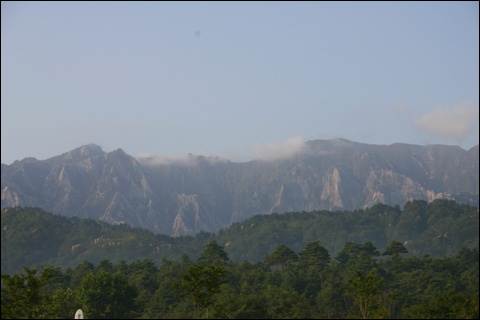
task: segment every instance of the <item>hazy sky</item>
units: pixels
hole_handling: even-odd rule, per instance
[[[479,2],[407,2],[365,3],[355,2],[279,3],[83,2],[7,2],[1,1],[1,161],[8,164],[29,156],[45,159],[89,143],[99,144],[106,152],[119,148],[134,156],[145,154],[180,156],[188,153],[222,155],[235,161],[269,157],[270,152],[279,155],[295,151],[304,141],[339,137],[363,143],[388,144],[399,142],[417,144],[458,144],[466,150],[479,143]]]

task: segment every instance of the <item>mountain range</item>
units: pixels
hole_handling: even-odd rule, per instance
[[[395,205],[418,199],[430,202],[438,198],[447,198],[477,206],[479,201],[479,145],[467,151],[457,146],[435,145],[424,146],[404,144],[380,145],[363,144],[342,139],[308,141],[303,149],[287,158],[274,160],[256,160],[238,163],[222,158],[190,155],[180,161],[159,162],[156,157],[136,158],[119,149],[106,153],[98,145],[90,144],[46,160],[27,158],[9,165],[1,164],[1,207],[34,206],[69,217],[90,218],[116,224],[122,223],[169,235],[194,234],[201,230],[214,232],[257,214],[283,213],[292,211],[347,210],[370,207],[377,203]]]

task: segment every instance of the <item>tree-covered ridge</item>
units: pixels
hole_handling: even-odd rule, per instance
[[[327,250],[316,242],[309,242],[297,256],[288,246],[280,245],[263,261],[253,264],[246,260],[241,263],[233,262],[215,240],[208,243],[195,262],[184,253],[181,261],[165,260],[158,267],[151,259],[139,260],[129,263],[121,259],[116,265],[103,259],[95,266],[86,260],[74,269],[61,270],[47,265],[38,276],[39,268],[24,268],[24,274],[2,275],[2,318],[70,318],[79,307],[84,311],[86,318],[251,318],[257,319],[296,318],[387,318],[479,319],[479,249],[462,248],[455,256],[436,259],[426,255],[420,259],[414,256],[406,257],[406,249],[401,243],[392,241],[382,253],[370,241],[363,244],[346,242],[338,255],[332,259]]]
[[[20,265],[29,266],[49,262],[58,267],[73,268],[85,259],[95,264],[105,258],[115,263],[121,259],[128,261],[149,258],[160,264],[163,258],[180,261],[183,253],[195,258],[209,241],[216,240],[219,245],[223,246],[231,259],[236,262],[247,260],[253,263],[265,260],[266,255],[271,255],[279,245],[284,245],[299,254],[308,243],[317,241],[333,256],[338,254],[346,242],[361,243],[370,242],[383,252],[392,240],[398,241],[408,249],[409,254],[421,257],[425,254],[435,257],[453,256],[463,247],[478,247],[479,231],[478,208],[448,200],[436,200],[430,203],[417,200],[405,204],[403,212],[398,206],[379,204],[367,209],[351,211],[337,211],[293,212],[282,214],[256,215],[240,223],[235,223],[225,230],[220,230],[217,235],[201,232],[193,236],[170,237],[138,228],[132,228],[124,224],[114,225],[88,219],[69,218],[48,213],[38,208],[6,208],[2,210],[1,223],[1,263],[2,273],[13,273],[21,271]]]
[[[428,254],[435,257],[450,256],[455,254],[461,247],[477,247],[479,236],[479,217],[478,208],[446,200],[436,200],[430,203],[420,200],[405,203],[403,212],[398,206],[379,204],[367,209],[351,211],[337,211],[293,212],[281,214],[261,215],[256,215],[240,223],[234,223],[228,229],[219,231],[216,237],[219,243],[226,245],[226,250],[234,261],[241,261],[245,259],[255,262],[262,260],[265,255],[271,253],[278,245],[283,244],[298,252],[309,242],[318,241],[333,254],[337,254],[346,241],[362,243],[369,241],[382,250],[393,240],[399,241],[406,246],[410,253],[419,257]]]
[[[1,225],[2,229],[1,238],[1,273],[21,272],[21,265],[34,267],[38,263],[44,264],[48,262],[63,268],[74,267],[86,260],[96,263],[105,258],[114,261],[124,259],[131,261],[141,258],[151,257],[158,261],[164,258],[175,259],[179,260],[184,252],[193,256],[200,252],[207,240],[213,234],[201,233],[194,238],[190,236],[172,237],[160,234],[156,235],[150,231],[139,228],[133,228],[125,224],[113,225],[100,221],[89,219],[68,218],[46,212],[39,208],[33,207],[17,207],[13,208],[4,208],[1,213]]]

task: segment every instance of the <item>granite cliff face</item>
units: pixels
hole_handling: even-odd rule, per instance
[[[256,214],[269,214],[273,212],[356,209],[371,206],[379,202],[393,205],[416,199],[431,201],[437,198],[451,198],[478,206],[479,184],[479,146],[466,151],[458,147],[440,145],[424,146],[397,144],[387,146],[363,144],[341,139],[308,141],[306,149],[291,158],[277,161],[253,161],[240,163],[193,156],[186,162],[153,165],[144,159],[136,159],[119,149],[109,153],[103,152],[100,147],[91,144],[43,161],[27,158],[1,167],[1,207],[14,206],[37,206],[54,213],[102,220],[111,223],[124,223],[171,235],[193,234],[201,230],[213,232]]]

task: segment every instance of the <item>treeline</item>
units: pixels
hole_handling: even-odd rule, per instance
[[[478,208],[448,200],[438,200],[429,203],[419,200],[405,203],[403,211],[397,206],[378,204],[370,208],[351,211],[337,211],[291,212],[282,214],[256,215],[240,223],[234,223],[228,228],[217,233],[200,232],[193,236],[172,237],[125,225],[110,225],[104,222],[87,219],[70,218],[45,212],[41,209],[29,207],[4,208],[1,213],[1,273],[20,273],[22,265],[32,267],[39,263],[44,264],[48,262],[63,269],[74,268],[84,260],[97,264],[104,258],[116,263],[122,259],[128,262],[148,258],[160,265],[163,259],[180,261],[183,253],[195,259],[209,241],[215,240],[223,247],[233,261],[240,262],[246,259],[252,263],[261,261],[281,244],[286,245],[298,253],[310,242],[317,241],[333,255],[337,255],[347,241],[362,243],[369,241],[383,251],[392,240],[400,241],[408,249],[409,254],[421,258],[425,253],[436,258],[455,255],[462,247],[478,247],[479,235],[479,219]]]
[[[86,260],[96,264],[104,258],[114,262],[121,260],[132,261],[149,257],[158,262],[163,258],[179,260],[184,252],[195,257],[202,249],[213,234],[203,232],[194,237],[172,237],[160,234],[155,235],[150,231],[139,228],[133,228],[125,224],[113,225],[104,222],[91,219],[68,218],[64,216],[52,214],[36,207],[2,208],[1,217],[1,273],[16,273],[22,270],[21,266],[33,267],[37,264],[44,264],[48,263],[63,268],[74,267]]]
[[[360,243],[346,242],[335,258],[317,241],[308,243],[298,254],[285,245],[280,245],[254,265],[246,260],[241,263],[232,261],[222,247],[215,240],[208,243],[194,262],[184,253],[180,261],[164,259],[159,267],[151,259],[139,260],[129,263],[122,259],[116,265],[104,259],[95,266],[87,261],[63,272],[50,266],[35,269],[25,268],[24,274],[2,275],[2,318],[71,318],[80,307],[87,318],[259,318],[395,318],[470,319],[479,317],[479,249],[461,248],[455,256],[438,259],[426,255],[419,259],[414,256],[406,257],[407,249],[399,241],[392,241],[382,253],[370,242]]]
[[[402,242],[411,254],[421,258],[425,254],[435,257],[451,256],[457,253],[461,247],[479,247],[479,208],[464,204],[460,204],[450,200],[439,199],[429,203],[422,200],[409,201],[404,206],[404,211],[400,210],[400,206],[391,206],[383,204],[376,204],[370,208],[351,211],[337,211],[291,212],[282,214],[256,215],[240,223],[234,223],[228,229],[219,231],[215,239],[221,244],[227,246],[226,250],[234,261],[242,261],[246,259],[253,262],[261,261],[265,255],[273,251],[278,245],[283,244],[298,252],[309,242],[317,240],[334,255],[340,251],[345,242],[349,241],[361,243],[369,241],[383,251],[393,239]]]

